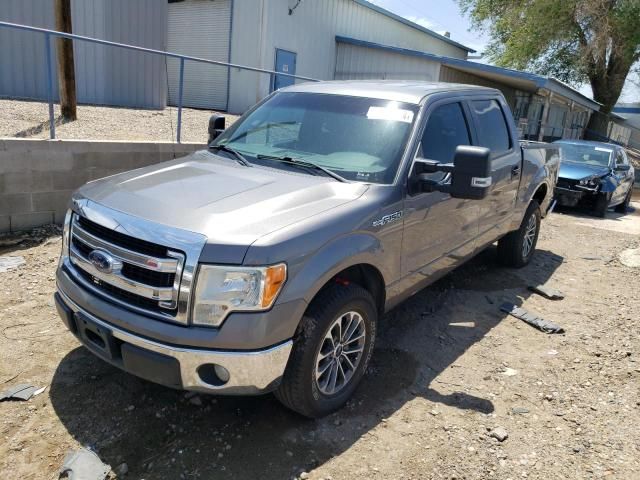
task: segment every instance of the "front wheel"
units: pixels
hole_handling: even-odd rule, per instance
[[[518,230],[511,232],[503,237],[498,242],[498,259],[503,265],[519,268],[528,264],[532,257],[536,247],[541,219],[541,214],[539,205],[536,200],[532,200],[526,211],[522,222]]]
[[[610,195],[606,193],[600,193],[597,197],[595,203],[593,212],[595,216],[601,218],[605,218],[609,203],[610,199]]]
[[[314,299],[302,320],[282,382],[275,395],[285,406],[307,417],[314,418],[323,416],[342,407],[353,393],[366,371],[373,349],[376,332],[377,314],[376,304],[368,291],[356,284],[342,285],[336,284],[325,289]]]

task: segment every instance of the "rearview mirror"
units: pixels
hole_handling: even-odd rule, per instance
[[[490,154],[490,150],[483,147],[461,145],[456,148],[453,163],[442,164],[436,161],[425,159],[418,159],[415,164],[416,172],[421,190],[425,192],[438,191],[448,193],[454,198],[469,199],[483,199],[488,193],[492,184]],[[438,182],[431,179],[429,173],[442,172],[451,173],[451,184]]]
[[[210,117],[209,121],[208,130],[209,137],[207,142],[210,143],[218,137],[225,129],[225,125],[226,121],[224,116],[215,114]]]
[[[614,169],[617,171],[629,171],[630,169],[630,165],[626,165],[622,164],[623,165],[616,165]]]

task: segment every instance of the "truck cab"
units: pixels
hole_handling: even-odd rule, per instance
[[[310,83],[280,89],[247,112],[227,130],[215,118],[208,149],[174,160],[88,183],[75,193],[65,221],[62,253],[57,274],[56,305],[65,324],[89,350],[105,360],[135,375],[175,388],[222,394],[258,394],[272,391],[288,407],[308,417],[322,416],[344,405],[364,374],[374,349],[377,321],[385,312],[498,240],[498,259],[514,268],[526,265],[534,254],[541,219],[549,209],[558,172],[558,147],[535,144],[520,145],[508,106],[499,91],[482,87],[422,82],[347,81]]]

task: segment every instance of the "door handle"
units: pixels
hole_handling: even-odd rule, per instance
[[[519,165],[517,165],[512,167],[511,172],[512,177],[516,177],[520,175],[520,172],[521,170]]]

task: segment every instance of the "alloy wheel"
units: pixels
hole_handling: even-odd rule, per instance
[[[339,392],[349,383],[362,360],[367,333],[364,320],[360,313],[353,311],[349,311],[339,316],[330,326],[323,340],[319,351],[316,357],[315,378],[319,391],[326,395],[333,395]]]
[[[537,218],[535,214],[532,214],[529,219],[526,228],[524,236],[522,251],[523,258],[527,258],[531,252],[534,243],[537,230]]]

